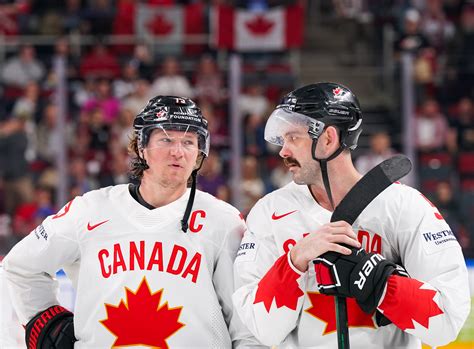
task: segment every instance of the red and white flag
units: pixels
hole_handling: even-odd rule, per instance
[[[219,48],[234,49],[240,51],[271,51],[282,50],[290,48],[301,47],[303,40],[303,10],[302,6],[296,5],[285,7],[276,7],[262,12],[258,12],[235,8],[227,6],[218,6],[213,9],[213,13],[212,32],[215,45]]]
[[[163,44],[163,49],[168,46],[180,49],[185,43],[185,35],[204,34],[204,9],[202,3],[198,3],[185,6],[161,6],[149,4],[137,4],[135,16],[135,33],[144,38],[152,38],[158,40],[158,44]],[[193,46],[187,45],[186,48]]]

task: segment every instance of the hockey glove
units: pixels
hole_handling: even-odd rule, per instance
[[[33,317],[27,324],[25,329],[26,343],[28,349],[72,349],[74,346],[74,342],[77,341],[74,334],[73,313],[62,307],[63,306],[55,305],[57,306],[52,306]]]
[[[382,255],[374,253],[368,253],[363,249],[356,249],[352,247],[346,246],[353,251],[349,256],[334,252],[328,252],[313,260],[316,270],[316,277],[319,291],[324,294],[329,295],[351,297],[355,298],[358,304],[363,311],[370,314],[375,311],[384,290],[388,277],[395,273],[402,276],[408,276],[407,272],[400,266],[385,259]]]

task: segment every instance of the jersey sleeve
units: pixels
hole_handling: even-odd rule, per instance
[[[80,222],[81,201],[78,197],[60,210],[56,215],[48,217],[26,237],[15,245],[5,258],[3,264],[5,275],[10,292],[14,308],[21,322],[25,324],[37,313],[53,305],[58,304],[57,293],[58,287],[54,277],[59,269],[72,264],[80,258],[79,246],[77,240],[77,227]]]
[[[235,312],[232,303],[232,296],[234,289],[233,265],[242,236],[246,228],[245,222],[240,217],[238,210],[232,210],[229,217],[226,220],[225,224],[228,228],[224,241],[218,255],[214,271],[213,280],[214,286],[227,324],[234,348],[255,348],[262,347],[252,335]]]
[[[395,229],[394,239],[399,248],[401,262],[410,275],[410,279],[397,276],[389,277],[384,295],[379,305],[379,310],[399,328],[417,337],[427,344],[433,346],[441,346],[455,340],[470,311],[470,299],[467,270],[461,249],[451,229],[439,212],[424,195],[413,189],[401,206]]]
[[[269,217],[261,200],[252,210],[247,218],[248,228],[244,235],[234,264],[236,284],[236,291],[233,296],[234,305],[242,320],[258,340],[265,345],[271,346],[280,344],[296,326],[303,304],[306,279],[306,273],[301,273],[292,265],[288,254],[280,255],[270,228],[270,223],[263,217]]]

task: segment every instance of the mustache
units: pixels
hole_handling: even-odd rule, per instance
[[[295,159],[291,157],[288,157],[283,159],[284,163],[287,167],[296,166],[300,167],[300,166],[299,162]]]

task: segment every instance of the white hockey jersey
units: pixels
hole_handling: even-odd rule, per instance
[[[12,293],[13,302],[23,324],[38,312],[58,303],[55,293],[56,286],[52,276],[62,267],[72,280],[77,292],[74,320],[76,339],[75,348],[110,348],[114,346],[138,346],[166,348],[231,348],[245,342],[250,334],[232,311],[233,273],[233,262],[243,234],[246,228],[239,212],[228,204],[197,190],[187,234],[182,232],[180,224],[189,196],[189,190],[178,200],[166,206],[150,210],[136,202],[130,194],[127,185],[119,185],[90,192],[69,202],[56,215],[46,218],[43,223],[13,248],[4,260],[4,267]]]
[[[390,276],[378,309],[394,323],[378,328],[374,315],[364,314],[352,297],[347,299],[350,348],[420,348],[422,342],[435,346],[442,345],[455,339],[469,313],[470,305],[467,272],[461,249],[450,228],[435,207],[419,191],[396,182],[378,196],[361,214],[352,227],[363,247],[369,252],[379,252],[388,259],[404,266],[412,278]],[[280,348],[337,348],[336,322],[334,297],[321,294],[317,291],[314,266],[310,265],[307,272],[302,273],[292,266],[288,251],[299,240],[330,220],[331,213],[316,203],[307,186],[292,183],[264,197],[254,206],[247,219],[248,229],[241,244],[235,263],[236,291],[233,296],[234,305],[241,318],[255,336],[265,345],[276,345]]]

